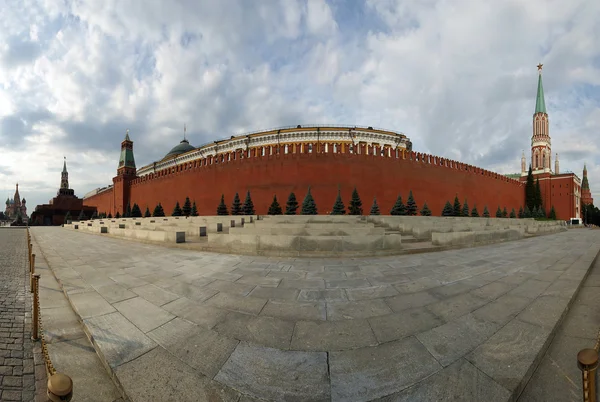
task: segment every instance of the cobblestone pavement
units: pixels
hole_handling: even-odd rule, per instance
[[[0,393],[0,401],[33,401],[35,397],[35,384],[33,350],[33,343],[30,338],[31,302],[29,287],[27,280],[27,252],[26,231],[21,228],[0,228]]]
[[[33,236],[92,339],[98,352],[133,402],[154,400],[209,401],[299,400],[306,401],[513,401],[521,393],[589,269],[600,248],[600,231],[580,230],[475,248],[401,256],[358,258],[285,258],[228,255],[173,249],[63,229],[64,228],[32,228]]]

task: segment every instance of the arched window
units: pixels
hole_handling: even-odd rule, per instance
[[[262,149],[261,153],[262,151],[262,156],[265,156],[265,147],[260,148]]]
[[[308,153],[312,153],[313,149],[313,144],[308,144]]]
[[[284,153],[287,154],[288,154],[289,151],[288,144],[285,144],[284,147]]]
[[[337,144],[333,144],[333,152],[336,153],[338,152],[338,149]]]
[[[328,143],[325,143],[325,149],[324,147],[325,153],[328,153]]]

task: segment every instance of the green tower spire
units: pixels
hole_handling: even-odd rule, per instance
[[[544,95],[542,80],[542,70],[543,64],[539,64],[537,67],[538,67],[539,76],[538,80],[538,84],[536,102],[535,113],[547,113],[546,110]]]
[[[582,185],[582,189],[589,189],[589,184],[587,176],[587,168],[585,162],[584,165],[583,176]]]
[[[118,169],[123,168],[123,167],[135,169],[136,167],[133,152],[133,143],[130,139],[129,134],[129,130],[127,130],[125,138],[121,145],[121,151]]]

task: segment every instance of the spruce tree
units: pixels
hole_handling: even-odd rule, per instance
[[[543,207],[543,202],[542,198],[541,189],[539,181],[539,177],[537,180],[536,178],[535,191],[535,205],[541,208]]]
[[[514,208],[512,208],[512,209],[509,216],[511,218],[516,218],[517,216]]]
[[[79,216],[78,215],[78,220],[81,221],[85,219],[86,217],[83,210],[81,210]]]
[[[374,197],[373,203],[371,208],[370,211],[370,215],[380,215],[380,209],[378,205],[376,197]]]
[[[142,217],[142,214],[140,209],[137,203],[134,203],[134,204],[131,210],[131,217]]]
[[[182,210],[182,214],[187,217],[190,216],[191,212],[191,202],[189,198],[190,197],[186,197]]]
[[[441,215],[444,216],[454,216],[455,212],[455,210],[452,205],[449,201],[447,201],[442,211]]]
[[[93,220],[97,218],[98,218],[98,212],[95,210],[92,214],[91,219]]]
[[[397,215],[395,216],[402,215],[406,215],[406,208],[402,200],[402,199],[401,195],[399,195],[390,213],[392,215]]]
[[[484,206],[483,215],[483,217],[488,218],[490,217],[490,214],[488,209],[487,206],[488,205]]]
[[[526,204],[524,209],[523,212],[523,218],[532,218],[532,211],[530,210],[528,205]]]
[[[244,204],[243,205],[242,212],[246,215],[254,215],[255,211],[252,199],[251,198],[250,192],[248,189]]]
[[[302,204],[301,215],[317,215],[318,211],[317,212],[317,207],[314,199],[312,195],[309,186],[308,191]]]
[[[291,192],[286,203],[286,210],[285,214],[288,215],[295,215],[299,205],[295,196],[294,192]]]
[[[217,215],[222,216],[227,215],[229,214],[227,208],[227,207],[224,201],[224,196],[223,193],[219,204],[217,208]],[[236,195],[237,197],[237,192]]]
[[[155,208],[153,212],[153,217],[164,217],[165,215],[164,210],[160,202],[159,202]]]
[[[112,213],[109,212],[108,217],[108,219],[112,219]]]
[[[455,197],[453,208],[453,216],[461,216],[462,210],[461,205],[459,201],[457,194]]]
[[[71,211],[67,211],[67,212],[64,219],[64,223],[67,224],[68,222],[68,221],[72,220],[70,212]]]
[[[352,193],[351,199],[349,204],[348,211],[349,215],[362,215],[362,202],[357,191],[356,187],[355,187]]]
[[[132,211],[130,203],[128,202],[126,209],[123,215],[124,218],[128,218],[132,216],[131,213]]]
[[[146,211],[145,209],[144,217],[151,217],[151,214],[149,209],[147,205]]]
[[[553,205],[552,205],[548,218],[554,220],[558,219],[557,218],[555,209]]]
[[[115,216],[115,219],[120,219],[121,217],[120,213],[118,210]]]
[[[504,207],[502,211],[502,216],[503,218],[507,218],[508,217],[508,213],[506,207]]]
[[[431,216],[431,211],[428,206],[426,202],[425,202],[420,212],[421,216]]]
[[[416,216],[417,214],[418,208],[413,196],[412,190],[410,190],[409,193],[406,206],[406,215],[411,216]]]
[[[465,200],[463,204],[461,215],[465,217],[468,217],[469,215],[469,208],[468,203],[466,197]]]
[[[518,214],[518,218],[521,219],[524,217],[524,211],[522,206],[520,206]]]
[[[500,207],[499,205],[495,215],[497,219],[498,218],[502,218],[502,211]]]
[[[547,215],[544,207],[543,209],[543,206],[540,206],[538,209],[538,217],[541,218],[547,218]]]
[[[282,209],[279,203],[278,202],[276,195],[275,194],[272,203],[269,208],[268,213],[268,215],[282,215]]]
[[[471,211],[470,216],[473,217],[480,217],[479,213],[475,204],[473,208]]]
[[[534,180],[532,172],[532,168],[530,164],[527,177],[525,189],[525,201],[527,208],[528,206],[529,211],[533,211],[536,205],[535,200],[535,187]]]
[[[344,204],[341,195],[340,189],[338,187],[338,193],[332,209],[331,215],[342,215],[346,214],[346,212]]]
[[[178,201],[177,201],[173,211],[171,215],[177,217],[182,216],[182,210]]]
[[[199,216],[197,209],[197,207],[195,201],[194,201],[192,205],[191,211],[190,212],[190,216]]]
[[[241,215],[242,213],[242,206],[240,198],[238,193],[236,192],[231,208],[231,215]]]

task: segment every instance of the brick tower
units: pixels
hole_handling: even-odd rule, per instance
[[[549,122],[546,110],[542,80],[542,64],[537,65],[539,73],[535,111],[533,115],[533,133],[531,141],[531,153],[532,169],[534,174],[539,173],[551,173],[551,139],[549,133]]]
[[[583,205],[593,204],[593,200],[590,188],[589,189],[589,184],[587,174],[587,168],[585,164],[584,163],[583,176],[581,188],[581,201]]]
[[[114,209],[113,213],[116,214],[118,211],[122,216],[130,197],[130,182],[137,177],[136,172],[136,168],[133,151],[133,143],[130,139],[129,134],[129,130],[127,130],[125,138],[121,144],[121,150],[118,168],[117,169],[117,176],[113,178]]]

